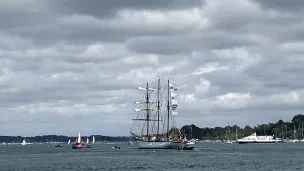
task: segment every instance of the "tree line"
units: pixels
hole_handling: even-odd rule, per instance
[[[274,123],[263,124],[252,127],[248,125],[243,128],[241,128],[237,125],[221,127],[207,128],[200,128],[195,125],[186,125],[181,128],[181,132],[189,138],[193,138],[205,140],[221,140],[228,139],[234,140],[237,138],[242,138],[250,135],[255,132],[258,135],[272,135],[279,138],[286,139],[304,139],[304,131],[303,127],[304,123],[304,115],[299,114],[294,116],[290,122],[284,122],[282,119]]]
[[[251,134],[255,132],[259,135],[272,135],[279,138],[286,139],[304,139],[304,115],[300,114],[294,116],[290,122],[284,122],[282,119],[274,123],[263,124],[252,127],[248,125],[242,128],[237,125],[221,127],[207,128],[200,128],[195,125],[184,125],[180,130],[188,139],[193,138],[205,140],[221,140],[228,139],[234,140],[237,138],[242,138]],[[41,136],[26,137],[16,136],[0,136],[0,142],[10,142],[21,143],[25,138],[27,142],[51,142],[49,141],[58,142],[68,142],[68,140],[75,141],[78,137],[72,137],[60,135],[45,135]],[[98,135],[94,135],[96,141],[125,141],[134,140],[134,136],[131,140],[129,136],[123,136],[115,137]],[[88,138],[92,141],[93,134],[90,136],[82,136],[82,140],[86,140]],[[172,128],[171,131],[176,130],[173,132],[177,132],[177,128]]]
[[[0,143],[3,142],[10,143],[14,142],[15,143],[21,143],[25,138],[26,142],[52,142],[68,142],[68,140],[72,140],[70,141],[73,142],[78,138],[76,137],[72,137],[60,135],[44,135],[42,136],[23,137],[21,136],[0,136]],[[95,141],[127,141],[131,138],[125,136],[117,137],[106,136],[98,135],[94,135],[95,137]],[[91,142],[92,141],[93,135],[89,136],[83,136],[81,137],[83,141],[86,141],[87,138],[89,138]]]

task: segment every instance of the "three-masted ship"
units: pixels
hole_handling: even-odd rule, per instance
[[[133,119],[134,123],[132,130],[130,131],[131,135],[135,137],[138,148],[143,149],[173,149],[181,147],[183,145],[183,141],[180,138],[179,133],[176,128],[174,130],[174,120],[173,115],[177,114],[176,109],[179,102],[175,99],[177,88],[174,83],[170,83],[169,79],[164,86],[162,86],[166,88],[162,88],[159,78],[155,87],[151,86],[147,82],[146,87],[138,87],[137,90],[144,92],[144,100],[136,102],[135,103],[142,106],[140,107],[142,108],[134,109],[137,114],[137,118]]]

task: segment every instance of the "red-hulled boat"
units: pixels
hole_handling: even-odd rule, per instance
[[[83,147],[81,142],[80,131],[78,137],[78,138],[76,142],[72,145],[72,149],[82,149]]]

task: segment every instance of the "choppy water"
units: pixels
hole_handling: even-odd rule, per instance
[[[122,149],[111,149],[113,145],[99,144],[94,144],[92,149],[71,150],[71,145],[63,144],[65,147],[55,148],[54,145],[48,147],[49,144],[33,145],[24,146],[18,145],[0,145],[0,170],[7,171],[33,171],[37,170],[42,171],[90,171],[99,170],[110,171],[123,170],[146,171],[159,171],[163,170],[178,171],[219,171],[223,170],[228,171],[254,171],[258,170],[269,171],[289,171],[304,170],[304,144],[248,144],[243,145],[235,144],[224,144],[200,143],[196,145],[196,150],[190,151],[166,150],[143,150],[137,149],[135,145],[130,146],[125,143],[118,144]]]

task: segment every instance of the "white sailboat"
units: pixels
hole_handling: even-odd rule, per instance
[[[296,136],[297,133],[295,125],[294,126],[294,130],[293,141],[292,142],[294,143],[298,143],[299,141],[297,138],[297,134]]]
[[[300,128],[301,132],[300,138],[302,138],[298,140],[298,143],[304,143],[304,137],[303,139],[304,135],[303,132],[304,134],[303,129],[303,124],[301,124],[301,130]]]
[[[194,139],[192,139],[188,141],[187,142],[188,145],[192,145],[196,144],[196,140]]]
[[[23,146],[27,145],[26,140],[24,139],[21,144]]]
[[[192,127],[193,126],[189,125],[189,129],[190,133],[189,132],[190,136],[190,140],[187,140],[187,144],[189,145],[193,145],[196,144],[196,140],[194,139],[193,138],[192,131]]]
[[[95,142],[95,136],[93,136],[92,140],[92,144],[96,143]]]
[[[89,138],[87,138],[86,144],[86,148],[92,148],[89,143]]]
[[[191,149],[193,149],[195,144],[195,139],[188,140],[186,137],[186,134],[183,140],[184,146],[182,146],[182,148]]]
[[[226,137],[229,137],[223,142],[226,144],[233,144],[233,143],[230,139],[230,131],[229,122],[228,125],[228,132],[229,132],[227,135],[227,129],[226,132]]]
[[[71,142],[69,138],[68,144],[71,144],[69,143]]]

